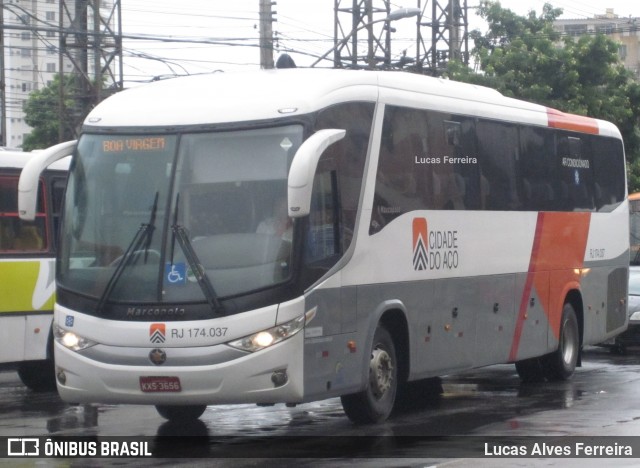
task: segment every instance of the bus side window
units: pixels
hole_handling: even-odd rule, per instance
[[[559,167],[559,180],[563,193],[568,197],[568,211],[594,210],[593,167],[590,156],[586,147],[583,143],[581,138],[567,134],[560,133],[557,138],[556,149],[557,167]]]
[[[322,159],[334,159],[332,168],[319,170],[336,170],[336,212],[339,219],[340,233],[340,251],[344,252],[348,249],[352,239],[356,220],[360,194],[364,175],[364,169],[372,123],[374,107],[372,102],[350,102],[331,106],[319,112],[315,124],[314,131],[327,128],[346,129],[345,137],[327,148]]]
[[[13,249],[14,235],[11,219],[0,214],[0,249],[1,251]]]
[[[305,264],[315,263],[336,256],[339,252],[339,246],[338,225],[336,213],[337,206],[336,199],[336,171],[327,171],[316,174],[314,182],[309,219],[309,229],[306,237],[305,254]]]

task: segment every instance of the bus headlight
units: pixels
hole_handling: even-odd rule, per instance
[[[54,336],[57,342],[58,342],[67,348],[74,351],[78,351],[96,345],[97,343],[93,341],[86,338],[80,336],[73,332],[63,329],[56,325],[54,325]]]
[[[228,345],[241,350],[251,352],[255,352],[283,341],[293,336],[304,328],[305,320],[305,314],[293,320],[288,322],[253,334],[227,343]]]

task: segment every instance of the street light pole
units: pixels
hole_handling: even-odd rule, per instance
[[[386,18],[370,21],[358,27],[351,30],[348,35],[342,39],[332,48],[326,52],[313,63],[310,67],[315,67],[320,62],[326,59],[329,55],[342,47],[359,31],[365,28],[369,28],[374,24],[382,22],[390,23],[390,22],[405,18],[414,17],[420,15],[422,9],[416,8],[401,8],[390,13]]]

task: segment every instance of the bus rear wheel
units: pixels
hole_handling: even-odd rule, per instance
[[[341,396],[342,406],[347,416],[356,424],[369,424],[382,422],[388,418],[394,406],[397,389],[397,361],[394,343],[390,333],[383,327],[379,326],[375,332],[370,356],[368,378],[365,391],[354,394]]]
[[[563,309],[561,323],[558,349],[554,352],[543,357],[542,362],[548,380],[568,380],[573,374],[577,365],[580,349],[580,338],[578,322],[574,308],[570,303],[565,303]]]
[[[186,406],[172,405],[156,405],[155,407],[160,416],[172,422],[188,422],[197,420],[202,415],[206,409],[206,405],[190,405]]]

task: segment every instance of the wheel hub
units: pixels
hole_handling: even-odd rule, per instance
[[[373,394],[379,400],[388,391],[391,386],[393,378],[393,364],[390,356],[384,349],[377,348],[372,351],[372,355],[370,363],[370,387]]]
[[[562,349],[562,356],[564,361],[567,365],[572,362],[577,351],[575,344],[577,332],[570,324],[566,324],[566,325],[563,329],[563,338],[561,343]]]

